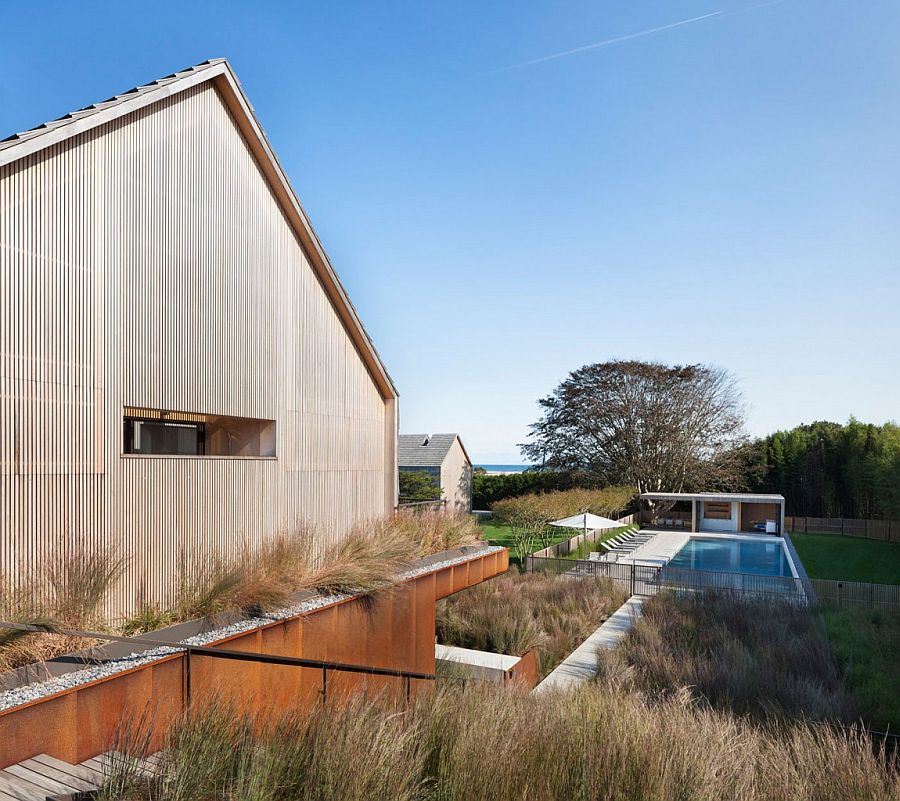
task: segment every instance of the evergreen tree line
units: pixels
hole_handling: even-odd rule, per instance
[[[829,422],[817,422],[774,433],[753,444],[755,468],[750,471],[749,483],[752,491],[781,493],[785,496],[788,515],[835,518],[900,519],[900,426],[893,423],[877,426],[852,419],[845,425]]]

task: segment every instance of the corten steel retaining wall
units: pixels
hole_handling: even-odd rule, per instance
[[[538,684],[537,648],[531,648],[522,655],[519,662],[509,672],[505,684],[517,687],[528,692]]]
[[[230,649],[331,661],[434,674],[435,601],[508,570],[508,553],[505,549],[475,555],[470,559],[414,576],[374,599],[357,596],[210,643]],[[123,720],[131,716],[152,721],[151,748],[158,748],[168,727],[187,707],[186,658],[182,652],[0,712],[0,769],[43,752],[73,764],[109,749]],[[323,676],[321,669],[225,660],[193,653],[190,659],[191,706],[211,700],[230,702],[246,710],[264,715],[286,707],[320,702]],[[407,690],[405,679],[328,671],[328,698],[356,691]],[[425,680],[409,680],[412,694],[432,683]]]

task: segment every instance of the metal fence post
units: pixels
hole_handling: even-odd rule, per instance
[[[633,596],[635,593],[635,573],[636,565],[632,561],[631,568],[631,595]]]
[[[191,704],[192,691],[191,670],[191,650],[189,646],[185,653],[185,712],[188,712]]]
[[[327,694],[327,668],[323,667],[322,689],[321,690],[322,700],[323,704],[325,703]]]

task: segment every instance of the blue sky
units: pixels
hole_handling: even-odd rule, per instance
[[[0,135],[6,135],[210,57],[228,57],[400,390],[403,431],[460,431],[476,462],[520,462],[517,446],[537,414],[536,401],[581,364],[615,358],[717,363],[737,373],[749,405],[749,428],[755,435],[816,419],[883,421],[900,417],[900,4],[893,0],[741,0],[399,3],[21,3],[1,0]],[[619,41],[522,66],[524,62],[615,39]]]

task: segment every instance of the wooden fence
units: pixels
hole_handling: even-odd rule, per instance
[[[883,541],[900,542],[900,521],[808,517],[786,516],[785,521],[785,530],[791,533],[824,533],[837,534]]]
[[[585,534],[582,532],[568,539],[547,547],[536,552],[532,555],[540,558],[544,557],[552,558],[565,556],[577,550],[585,541]],[[611,532],[616,530],[620,527],[615,528],[588,530],[587,535],[587,542],[594,543],[607,538]],[[617,520],[621,527],[635,525],[639,519],[638,515],[630,514]]]

